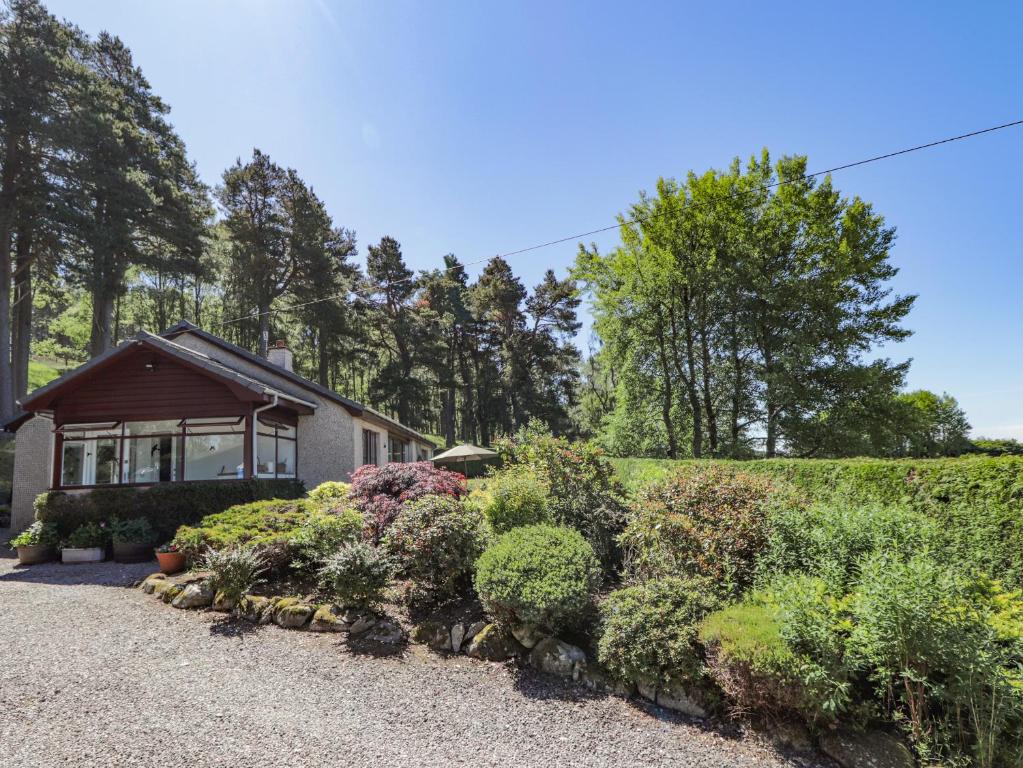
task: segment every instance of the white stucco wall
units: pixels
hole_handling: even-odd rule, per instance
[[[54,447],[53,422],[49,419],[41,417],[33,417],[20,426],[16,434],[12,495],[11,524],[12,534],[16,534],[27,528],[34,521],[34,511],[33,504],[36,496],[48,489],[52,478],[52,460]]]

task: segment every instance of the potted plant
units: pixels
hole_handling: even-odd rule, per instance
[[[105,549],[109,536],[104,524],[91,522],[82,525],[73,531],[64,543],[61,553],[62,563],[77,563],[100,562],[105,558]]]
[[[184,570],[186,566],[186,558],[184,553],[180,551],[175,544],[171,543],[162,545],[156,549],[156,554],[159,564],[161,572],[169,575],[177,573]]]
[[[124,563],[144,562],[152,559],[152,546],[156,537],[154,529],[147,519],[143,518],[119,520],[112,521],[110,529],[113,546],[113,554],[115,562]]]
[[[58,537],[56,524],[47,522],[37,521],[26,530],[11,540],[10,546],[17,551],[19,563],[23,565],[30,565],[49,561],[55,558],[55,547],[58,542]]]

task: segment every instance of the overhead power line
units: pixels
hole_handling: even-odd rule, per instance
[[[877,162],[1006,129],[1023,125],[1023,119],[1021,119],[925,143],[851,162],[792,178],[782,179],[748,190],[744,194],[750,194]],[[610,225],[483,258],[441,270],[442,273],[473,266],[487,262],[494,258],[507,258],[596,235],[633,224],[644,223],[665,213],[653,213],[643,216],[638,216]],[[221,326],[245,320],[258,318],[262,315],[293,311],[346,296],[344,292],[304,302],[271,309],[265,312],[256,312],[221,321]],[[414,280],[415,276],[393,281],[387,285],[395,285]]]

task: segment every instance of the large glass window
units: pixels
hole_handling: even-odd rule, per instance
[[[62,486],[86,486],[112,484],[144,484],[185,480],[230,479],[244,477],[246,424],[243,416],[194,418],[148,421],[65,425],[56,429],[62,438],[60,481]],[[273,448],[267,460],[271,476],[294,477],[296,457],[295,426],[271,424],[260,429],[269,432]]]
[[[363,446],[362,461],[363,465],[378,465],[379,436],[377,432],[364,428],[362,431],[362,448]]]
[[[296,427],[266,418],[259,418],[257,423],[256,460],[256,472],[259,477],[295,478],[296,474],[296,461],[297,457],[296,444]]]
[[[244,435],[240,433],[232,434],[212,434],[186,435],[184,455],[184,480],[208,480],[238,478],[244,477]]]
[[[389,461],[395,463],[400,463],[408,460],[408,442],[391,434],[389,437]]]

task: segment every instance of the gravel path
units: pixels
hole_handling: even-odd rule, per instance
[[[804,758],[785,759],[757,738],[721,735],[654,708],[613,698],[588,695],[574,687],[527,672],[462,658],[440,659],[414,645],[402,659],[353,655],[338,637],[237,624],[220,615],[175,610],[128,586],[154,569],[152,565],[45,565],[19,569],[9,557],[0,561],[0,766],[255,766],[446,766],[450,765],[567,766],[814,766]]]

